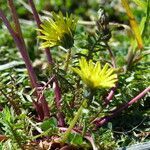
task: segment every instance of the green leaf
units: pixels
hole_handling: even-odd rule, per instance
[[[149,21],[150,17],[149,19],[150,13],[150,0],[147,0],[147,4],[146,13],[145,20],[143,20],[143,23],[145,25],[142,25],[142,22],[141,25],[142,26],[143,26],[142,32],[142,35],[144,35],[149,26]],[[143,16],[143,18],[144,18],[144,17]]]
[[[133,0],[135,3],[143,9],[146,10],[147,4],[145,1],[139,0]]]
[[[143,17],[140,23],[140,27],[139,25],[141,34],[142,35],[145,27],[146,19],[148,18],[144,17]]]
[[[83,144],[83,137],[79,134],[74,133],[72,134],[73,133],[70,134],[68,139],[71,144],[75,145],[79,145]]]
[[[108,127],[111,131],[112,129],[112,123],[110,121],[108,124]]]
[[[41,125],[42,130],[45,131],[49,129],[49,128],[53,128],[57,127],[57,122],[56,118],[52,117],[52,118],[45,120]]]
[[[22,65],[25,63],[21,61],[19,62],[17,61],[13,61],[2,65],[0,65],[0,71],[8,69],[13,68],[17,66]]]
[[[143,42],[140,32],[139,26],[131,9],[127,0],[121,0],[122,2],[122,4],[125,9],[130,22],[131,28],[133,32],[139,48],[140,49],[144,48],[143,47]]]

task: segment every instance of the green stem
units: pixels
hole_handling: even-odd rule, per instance
[[[65,133],[64,134],[62,138],[61,142],[64,143],[66,142],[71,131],[77,122],[82,113],[82,111],[85,105],[86,105],[86,101],[88,100],[85,99],[80,107],[77,112],[74,118],[71,122],[69,127]]]
[[[64,69],[66,72],[68,70],[69,62],[71,55],[71,48],[70,48],[67,53],[65,64]]]
[[[35,139],[39,138],[43,136],[47,136],[49,134],[52,129],[50,127],[49,129],[42,133],[33,137],[32,136],[32,140],[37,140]]]

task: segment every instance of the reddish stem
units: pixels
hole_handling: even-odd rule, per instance
[[[116,86],[112,88],[108,94],[108,95],[104,100],[104,104],[106,107],[113,98],[117,87],[118,86]]]
[[[29,3],[31,7],[35,21],[36,21],[38,29],[39,28],[41,28],[41,26],[40,26],[42,23],[39,16],[34,3],[33,0],[28,0]],[[48,62],[52,65],[53,63],[52,57],[50,51],[50,49],[49,48],[45,48],[45,52],[47,57]]]
[[[64,116],[61,110],[62,106],[61,108],[61,90],[59,86],[58,81],[55,76],[54,81],[53,85],[54,84],[55,99],[56,106],[58,111],[57,117],[59,121],[59,126],[63,126],[61,127],[65,126]]]
[[[55,94],[55,98],[56,106],[58,110],[58,114],[57,114],[59,122],[60,127],[61,126],[65,126],[64,116],[62,112],[61,111],[61,90],[59,86],[58,80],[57,80],[55,76],[54,82],[55,86],[54,90]],[[40,26],[42,22],[41,21],[37,11],[34,3],[33,0],[28,0],[29,3],[31,7],[35,21],[36,21],[38,28],[41,28],[41,26]],[[51,65],[55,64],[53,62],[52,56],[50,52],[50,49],[48,48],[46,48],[45,51],[47,58],[48,61],[50,65]]]
[[[0,10],[0,17],[4,23],[10,33],[14,40],[20,52],[25,63],[26,67],[28,71],[29,76],[32,88],[35,89],[35,92],[34,92],[36,96],[37,97],[38,97],[37,86],[37,80],[36,75],[33,69],[29,56],[27,52],[26,47],[23,41],[19,35],[13,30],[9,22],[4,14],[2,10]],[[43,112],[41,112],[42,110],[41,111],[40,106],[38,106],[37,102],[33,101],[33,103],[38,114],[41,120],[43,117]]]
[[[22,44],[25,49],[26,49],[26,45],[25,44],[22,34],[20,25],[17,13],[14,5],[13,0],[8,0],[9,5],[10,7],[10,11],[11,9],[13,19],[15,24],[16,31],[18,34],[19,37],[20,35],[20,40],[21,40],[23,44]],[[50,116],[49,111],[48,104],[45,99],[44,95],[43,95],[40,102],[38,102],[41,107],[43,110],[42,111],[44,114],[44,118],[49,118]],[[40,94],[41,96],[41,93],[37,91],[39,96]],[[34,87],[34,88],[38,88],[36,87],[38,86]],[[27,49],[26,52],[28,55],[27,51]],[[36,83],[38,82],[36,81],[35,81]]]
[[[31,63],[28,53],[27,54],[26,49],[23,43],[22,42],[22,41],[16,33],[12,28],[9,22],[2,11],[0,9],[0,17],[6,26],[14,40],[22,56],[28,71],[31,82],[32,87],[34,88],[38,87],[37,86],[36,80],[37,82],[36,76]]]
[[[112,88],[108,94],[108,95],[104,100],[104,105],[107,106],[114,96],[115,92],[117,88],[117,85],[114,85],[116,86]],[[117,67],[115,57],[107,42],[105,42],[105,44],[107,47],[111,60],[111,62],[113,66],[113,68],[116,68]]]
[[[103,117],[104,118],[96,119],[93,123],[97,126],[95,127],[100,127],[109,122],[111,118],[112,119],[113,118],[125,109],[132,105],[134,103],[135,103],[142,98],[149,92],[150,92],[150,87],[149,87],[144,90],[139,94],[131,100],[118,108],[117,109],[113,111],[112,115]]]
[[[20,37],[21,38],[23,39],[20,25],[17,13],[14,5],[13,0],[8,0],[8,2],[11,12],[12,16],[15,26],[15,30],[18,34]]]
[[[43,86],[41,90],[40,88],[41,94],[39,96],[38,101],[42,101],[41,100],[44,95],[44,92],[48,85],[52,83],[54,79],[54,76],[49,80],[48,81],[46,84],[45,86],[44,84],[44,88]]]

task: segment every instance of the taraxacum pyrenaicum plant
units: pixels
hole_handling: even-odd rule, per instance
[[[82,57],[79,61],[79,65],[80,69],[78,68],[72,68],[74,72],[75,72],[80,76],[83,81],[88,87],[92,89],[97,88],[110,88],[114,86],[115,86],[115,82],[117,81],[117,74],[114,73],[114,68],[110,68],[108,64],[105,64],[103,68],[101,66],[100,62],[93,63],[93,62],[91,59],[89,62],[84,58]]]
[[[3,25],[1,25],[0,32],[0,36],[1,40],[0,45],[2,60],[0,59],[0,117],[1,130],[0,141],[0,149],[31,149],[40,149],[43,147],[53,149],[91,149],[95,150],[102,149],[115,149],[119,146],[147,140],[149,133],[146,132],[141,136],[136,136],[130,132],[125,135],[120,134],[120,129],[123,133],[127,130],[134,132],[135,126],[139,125],[146,131],[149,129],[148,122],[148,108],[147,101],[149,97],[150,88],[149,83],[149,71],[147,66],[149,57],[148,24],[150,1],[144,2],[135,1],[130,5],[137,6],[141,9],[132,12],[132,7],[130,8],[128,0],[121,0],[122,4],[125,9],[130,22],[130,26],[118,22],[127,22],[126,18],[122,20],[121,16],[114,14],[109,10],[108,16],[105,10],[105,4],[102,8],[103,3],[87,2],[87,6],[93,5],[97,6],[94,11],[88,7],[81,12],[80,8],[75,9],[80,3],[67,3],[67,9],[62,5],[53,4],[49,7],[46,3],[41,8],[54,9],[58,6],[60,10],[77,13],[81,19],[79,22],[80,26],[77,29],[76,41],[74,42],[74,37],[77,20],[75,16],[66,14],[64,17],[60,11],[58,14],[52,13],[52,17],[42,22],[34,4],[34,0],[28,0],[32,13],[40,32],[39,40],[42,40],[41,48],[45,48],[45,53],[47,57],[47,64],[43,54],[35,54],[37,48],[35,37],[31,34],[35,33],[32,19],[30,25],[26,28],[28,20],[21,22],[18,16],[22,16],[15,7],[15,1],[11,0],[7,0],[4,4],[0,5],[0,18],[8,30],[12,38],[8,34]],[[128,113],[124,112],[118,120],[117,115],[135,103],[137,103],[133,110],[131,107]],[[73,67],[74,74],[69,71],[70,65],[75,63],[78,58],[79,63],[78,67]],[[102,65],[99,61],[95,61],[94,57],[106,61],[110,63]],[[20,68],[24,70],[26,66],[28,73],[30,82],[29,84],[26,72],[16,71]],[[111,18],[118,17],[115,23],[109,22],[109,14]],[[22,61],[14,47],[15,43],[22,57]],[[134,33],[126,37],[123,36],[124,31]],[[57,51],[53,53],[48,47],[56,47]],[[4,5],[9,5],[10,10],[9,14],[5,15],[8,11]],[[29,18],[29,13],[24,13],[23,18]],[[137,134],[144,132],[138,126],[138,130]],[[41,12],[48,15],[48,11],[38,10]],[[21,25],[23,25],[23,29],[27,29],[22,34]],[[34,40],[27,40],[30,35]],[[109,126],[102,127],[102,126],[109,122]],[[134,16],[137,12],[141,16]],[[130,120],[134,122],[131,127]],[[24,2],[24,7],[29,6]],[[40,70],[39,64],[44,69]],[[108,88],[107,92],[102,88]],[[94,12],[99,8],[98,13]],[[87,12],[92,12],[90,16]],[[136,22],[137,17],[140,22]],[[32,47],[28,44],[32,42]],[[132,138],[128,139],[129,134]],[[75,42],[75,48],[72,47]],[[117,129],[118,133],[113,131]],[[35,111],[31,108],[34,106]],[[12,54],[11,58],[8,54]],[[28,87],[31,83],[31,88]],[[113,122],[110,121],[115,118]],[[141,103],[138,102],[142,99]],[[64,2],[60,0],[60,3]],[[28,35],[27,37],[22,35]]]
[[[71,14],[70,17],[67,13],[65,18],[61,12],[59,12],[59,14],[52,13],[53,17],[53,19],[49,19],[44,21],[42,25],[41,23],[41,29],[37,29],[43,34],[37,37],[39,37],[39,38],[44,40],[45,41],[41,44],[41,48],[51,47],[58,46],[62,46],[67,49],[71,48],[73,46],[74,42],[74,35],[76,27],[77,22],[77,18],[75,17]]]

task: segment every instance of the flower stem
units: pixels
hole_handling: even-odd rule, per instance
[[[115,94],[115,92],[117,88],[117,84],[116,83],[115,87],[112,88],[109,92],[107,96],[104,100],[104,106],[106,107],[110,102],[113,98]]]
[[[117,108],[113,111],[112,115],[103,117],[104,118],[96,119],[93,123],[97,126],[95,127],[100,127],[104,125],[105,124],[110,121],[110,119],[114,118],[117,114],[118,116],[118,113],[122,112],[122,111],[130,106],[134,103],[135,103],[142,98],[149,92],[150,92],[150,87],[148,87],[139,94],[128,102],[124,104],[118,108]]]
[[[40,28],[42,27],[40,26],[42,23],[40,19],[39,15],[37,11],[34,3],[33,0],[28,0],[29,3],[31,7],[34,18],[37,24],[37,27]],[[51,64],[52,66],[53,62],[53,61],[50,50],[49,48],[45,48],[45,52],[47,57],[47,59],[50,65]]]
[[[71,55],[71,48],[70,48],[67,53],[65,64],[64,69],[66,72],[68,70],[69,62]]]
[[[16,44],[16,45],[18,48],[25,63],[29,76],[31,85],[34,90],[35,88],[35,92],[34,93],[36,97],[38,97],[38,93],[37,88],[38,87],[37,82],[37,78],[31,63],[31,61],[27,52],[27,50],[23,39],[21,35],[22,34],[18,34],[21,32],[19,28],[16,28],[17,32],[14,31],[6,17],[1,9],[0,10],[0,18],[4,23],[14,40]],[[37,112],[41,120],[43,119],[43,111],[40,109],[39,111],[40,106],[38,106],[38,103],[34,101],[33,100],[33,105],[34,105]],[[17,16],[16,17],[13,13],[14,18],[13,16],[14,19],[18,19]],[[19,23],[19,21],[14,20],[16,21],[13,22],[17,23],[17,22]],[[13,11],[15,11],[15,8],[12,8]],[[13,7],[13,5],[9,5],[12,7]],[[19,26],[21,25],[17,25]]]
[[[6,26],[14,40],[22,56],[28,71],[31,82],[32,87],[35,88],[37,87],[36,78],[36,76],[34,72],[33,68],[31,64],[31,61],[30,61],[28,53],[26,52],[26,48],[25,48],[23,43],[22,42],[22,41],[16,33],[12,28],[9,22],[5,16],[2,10],[0,10],[0,17]]]
[[[53,81],[54,87],[55,99],[55,103],[57,108],[58,114],[57,112],[58,123],[59,121],[59,126],[63,127],[64,125],[65,127],[64,115],[64,113],[63,115],[61,108],[62,110],[61,103],[61,98],[62,100],[61,94],[61,90],[59,86],[58,80],[56,79],[56,75],[54,78],[54,83]]]
[[[58,115],[58,118],[59,126],[63,126],[61,127],[65,126],[64,116],[61,110],[61,90],[57,79],[56,78],[55,74],[54,77],[55,75],[54,80],[55,87],[54,89],[55,97],[55,101],[58,112],[57,117]],[[29,3],[31,7],[34,18],[37,24],[37,27],[40,28],[42,27],[40,26],[42,22],[41,21],[39,15],[37,11],[33,0],[28,0]],[[49,48],[45,48],[45,52],[47,57],[48,62],[52,67],[53,69],[54,64],[52,56]]]
[[[8,2],[12,16],[15,26],[15,30],[18,34],[20,37],[20,38],[24,39],[23,38],[20,25],[18,17],[14,4],[13,0],[8,0]]]
[[[115,86],[115,87],[112,88],[105,99],[104,100],[104,104],[106,107],[109,103],[111,99],[112,101],[113,96],[114,97],[116,89],[117,89],[117,82]],[[115,57],[111,49],[108,44],[108,42],[105,42],[105,44],[109,53],[113,67],[114,68],[118,67],[117,66]]]
[[[86,105],[86,101],[88,100],[85,99],[78,110],[74,118],[71,122],[69,127],[65,133],[64,134],[62,138],[61,142],[64,143],[67,141],[68,137],[71,132],[71,131],[74,127],[82,113],[82,111],[85,105]]]

